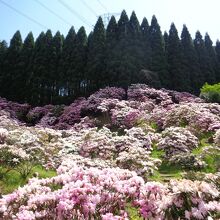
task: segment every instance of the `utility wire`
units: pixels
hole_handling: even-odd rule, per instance
[[[99,0],[97,0],[98,2],[107,13],[109,13],[108,9],[107,9],[103,3]]]
[[[40,23],[36,20],[27,15],[13,7],[7,3],[2,0],[0,0],[0,4],[1,3],[14,11],[27,19],[40,26],[45,29],[50,29],[44,25]]]
[[[81,0],[81,1],[93,14],[97,17],[98,17],[97,13],[87,4],[85,0]]]
[[[58,14],[49,8],[41,2],[39,0],[35,0],[35,2],[39,4],[40,6],[41,4],[41,8],[42,7],[58,18],[63,21],[63,22],[69,26],[70,25],[71,26],[73,25],[64,19]]]
[[[68,10],[84,23],[88,26],[91,27],[93,27],[91,23],[89,22],[83,17],[73,9],[67,4],[62,0],[58,0],[60,4],[61,4]]]

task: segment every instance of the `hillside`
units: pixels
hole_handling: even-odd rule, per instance
[[[189,93],[183,93],[164,89],[158,90],[149,87],[143,84],[135,84],[128,87],[127,91],[121,88],[107,87],[96,92],[87,98],[79,98],[68,106],[61,105],[57,106],[49,105],[33,108],[27,104],[20,104],[0,99],[0,219],[17,219],[21,220],[42,219],[93,219],[114,220],[135,219],[220,219],[220,105],[215,103],[207,103],[203,100]]]

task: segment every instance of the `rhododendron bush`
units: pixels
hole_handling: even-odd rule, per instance
[[[117,168],[100,169],[96,168],[83,168],[76,166],[73,162],[67,165],[63,164],[58,168],[58,176],[47,179],[38,179],[36,178],[30,179],[28,184],[12,193],[4,196],[0,201],[0,216],[4,219],[102,219],[129,219],[126,209],[128,202],[139,211],[140,216],[147,219],[174,219],[180,217],[188,219],[205,219],[209,216],[214,218],[220,210],[220,204],[218,201],[220,194],[215,185],[202,181],[179,180],[181,181],[174,180],[165,185],[157,182],[146,182],[134,172]],[[114,217],[114,213],[117,213],[118,217]],[[59,186],[54,190],[53,186]]]
[[[220,205],[220,176],[219,172],[220,166],[220,108],[218,104],[207,103],[203,100],[188,93],[182,93],[163,89],[157,90],[144,85],[132,85],[126,90],[121,88],[109,87],[100,90],[87,98],[80,98],[76,100],[69,106],[54,106],[50,105],[32,108],[28,105],[9,102],[4,99],[0,99],[0,190],[10,173],[17,172],[28,182],[8,194],[0,193],[0,219],[16,219],[20,220],[43,219],[88,219],[119,220],[132,219],[131,210],[135,210],[139,219],[220,219]],[[42,179],[33,175],[32,168],[38,164],[49,170],[56,170],[58,176]],[[189,170],[194,171],[194,178],[190,178]]]

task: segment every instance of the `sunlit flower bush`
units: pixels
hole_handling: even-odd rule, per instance
[[[174,219],[179,217],[189,219],[206,219],[208,216],[213,217],[217,216],[220,210],[219,197],[219,192],[213,184],[201,181],[179,180],[173,180],[167,184],[163,184],[155,182],[146,182],[134,172],[117,168],[100,169],[94,168],[83,169],[71,163],[71,168],[67,169],[62,164],[57,171],[59,175],[53,178],[41,179],[34,178],[30,180],[28,184],[9,195],[4,195],[0,202],[0,217],[4,219],[41,219],[39,218],[48,219],[124,219],[129,218],[126,208],[128,202],[139,211],[140,215],[144,218],[159,219]]]
[[[168,127],[170,128],[166,128],[162,133],[162,137],[159,143],[158,144],[158,148],[164,150],[166,154],[167,157],[181,153],[187,153],[191,152],[194,148],[198,147],[198,138],[191,133],[191,132],[184,128],[180,127]]]

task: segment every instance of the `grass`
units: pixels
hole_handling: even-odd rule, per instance
[[[127,212],[129,216],[129,219],[134,220],[143,220],[142,216],[141,218],[137,209],[133,207],[128,203],[126,209]]]
[[[150,155],[152,158],[163,159],[163,157],[165,154],[166,153],[162,150],[159,150],[157,147],[156,143],[153,143],[153,149]]]
[[[161,174],[171,174],[176,176],[177,177],[181,177],[181,174],[182,170],[181,166],[175,165],[176,166],[172,165],[171,165],[165,161],[164,160],[158,170]]]
[[[159,170],[154,171],[154,173],[153,175],[148,177],[147,179],[151,181],[158,181],[163,182],[168,180],[172,178],[180,178],[182,177],[181,172],[182,174],[182,168],[179,166],[177,166],[171,165],[164,160],[164,158],[165,152],[162,150],[158,150],[156,144],[153,144],[153,149],[150,156],[153,158],[161,159],[162,161],[162,163],[158,169]]]
[[[163,161],[161,165],[158,169],[159,170],[155,170],[152,176],[147,177],[148,180],[150,181],[154,181],[165,182],[170,180],[171,179],[178,179],[182,178],[182,172],[183,172],[181,168],[177,166],[170,165],[166,162]]]
[[[217,172],[217,171],[220,167],[220,156],[218,151],[217,150],[215,151],[207,152],[204,156],[203,158],[207,165],[202,171],[206,173],[213,173]],[[192,153],[195,155],[201,155],[205,152],[203,152],[203,148],[207,146],[211,146],[213,144],[209,141],[211,137],[212,139],[213,133],[211,132],[206,132],[208,133],[203,133],[200,137],[199,147],[193,150]]]
[[[38,165],[34,167],[31,173],[28,177],[27,179],[25,179],[21,178],[20,174],[17,172],[13,170],[6,174],[3,179],[0,180],[0,195],[3,194],[7,194],[12,192],[20,186],[21,186],[25,185],[28,181],[28,179],[32,177],[33,177],[33,173],[38,172],[39,174],[39,178],[43,178],[52,177],[57,175],[55,171],[53,170],[46,170],[40,165]]]
[[[157,150],[155,147],[151,153],[151,157],[154,158],[162,159],[164,155],[165,154],[163,150]]]

